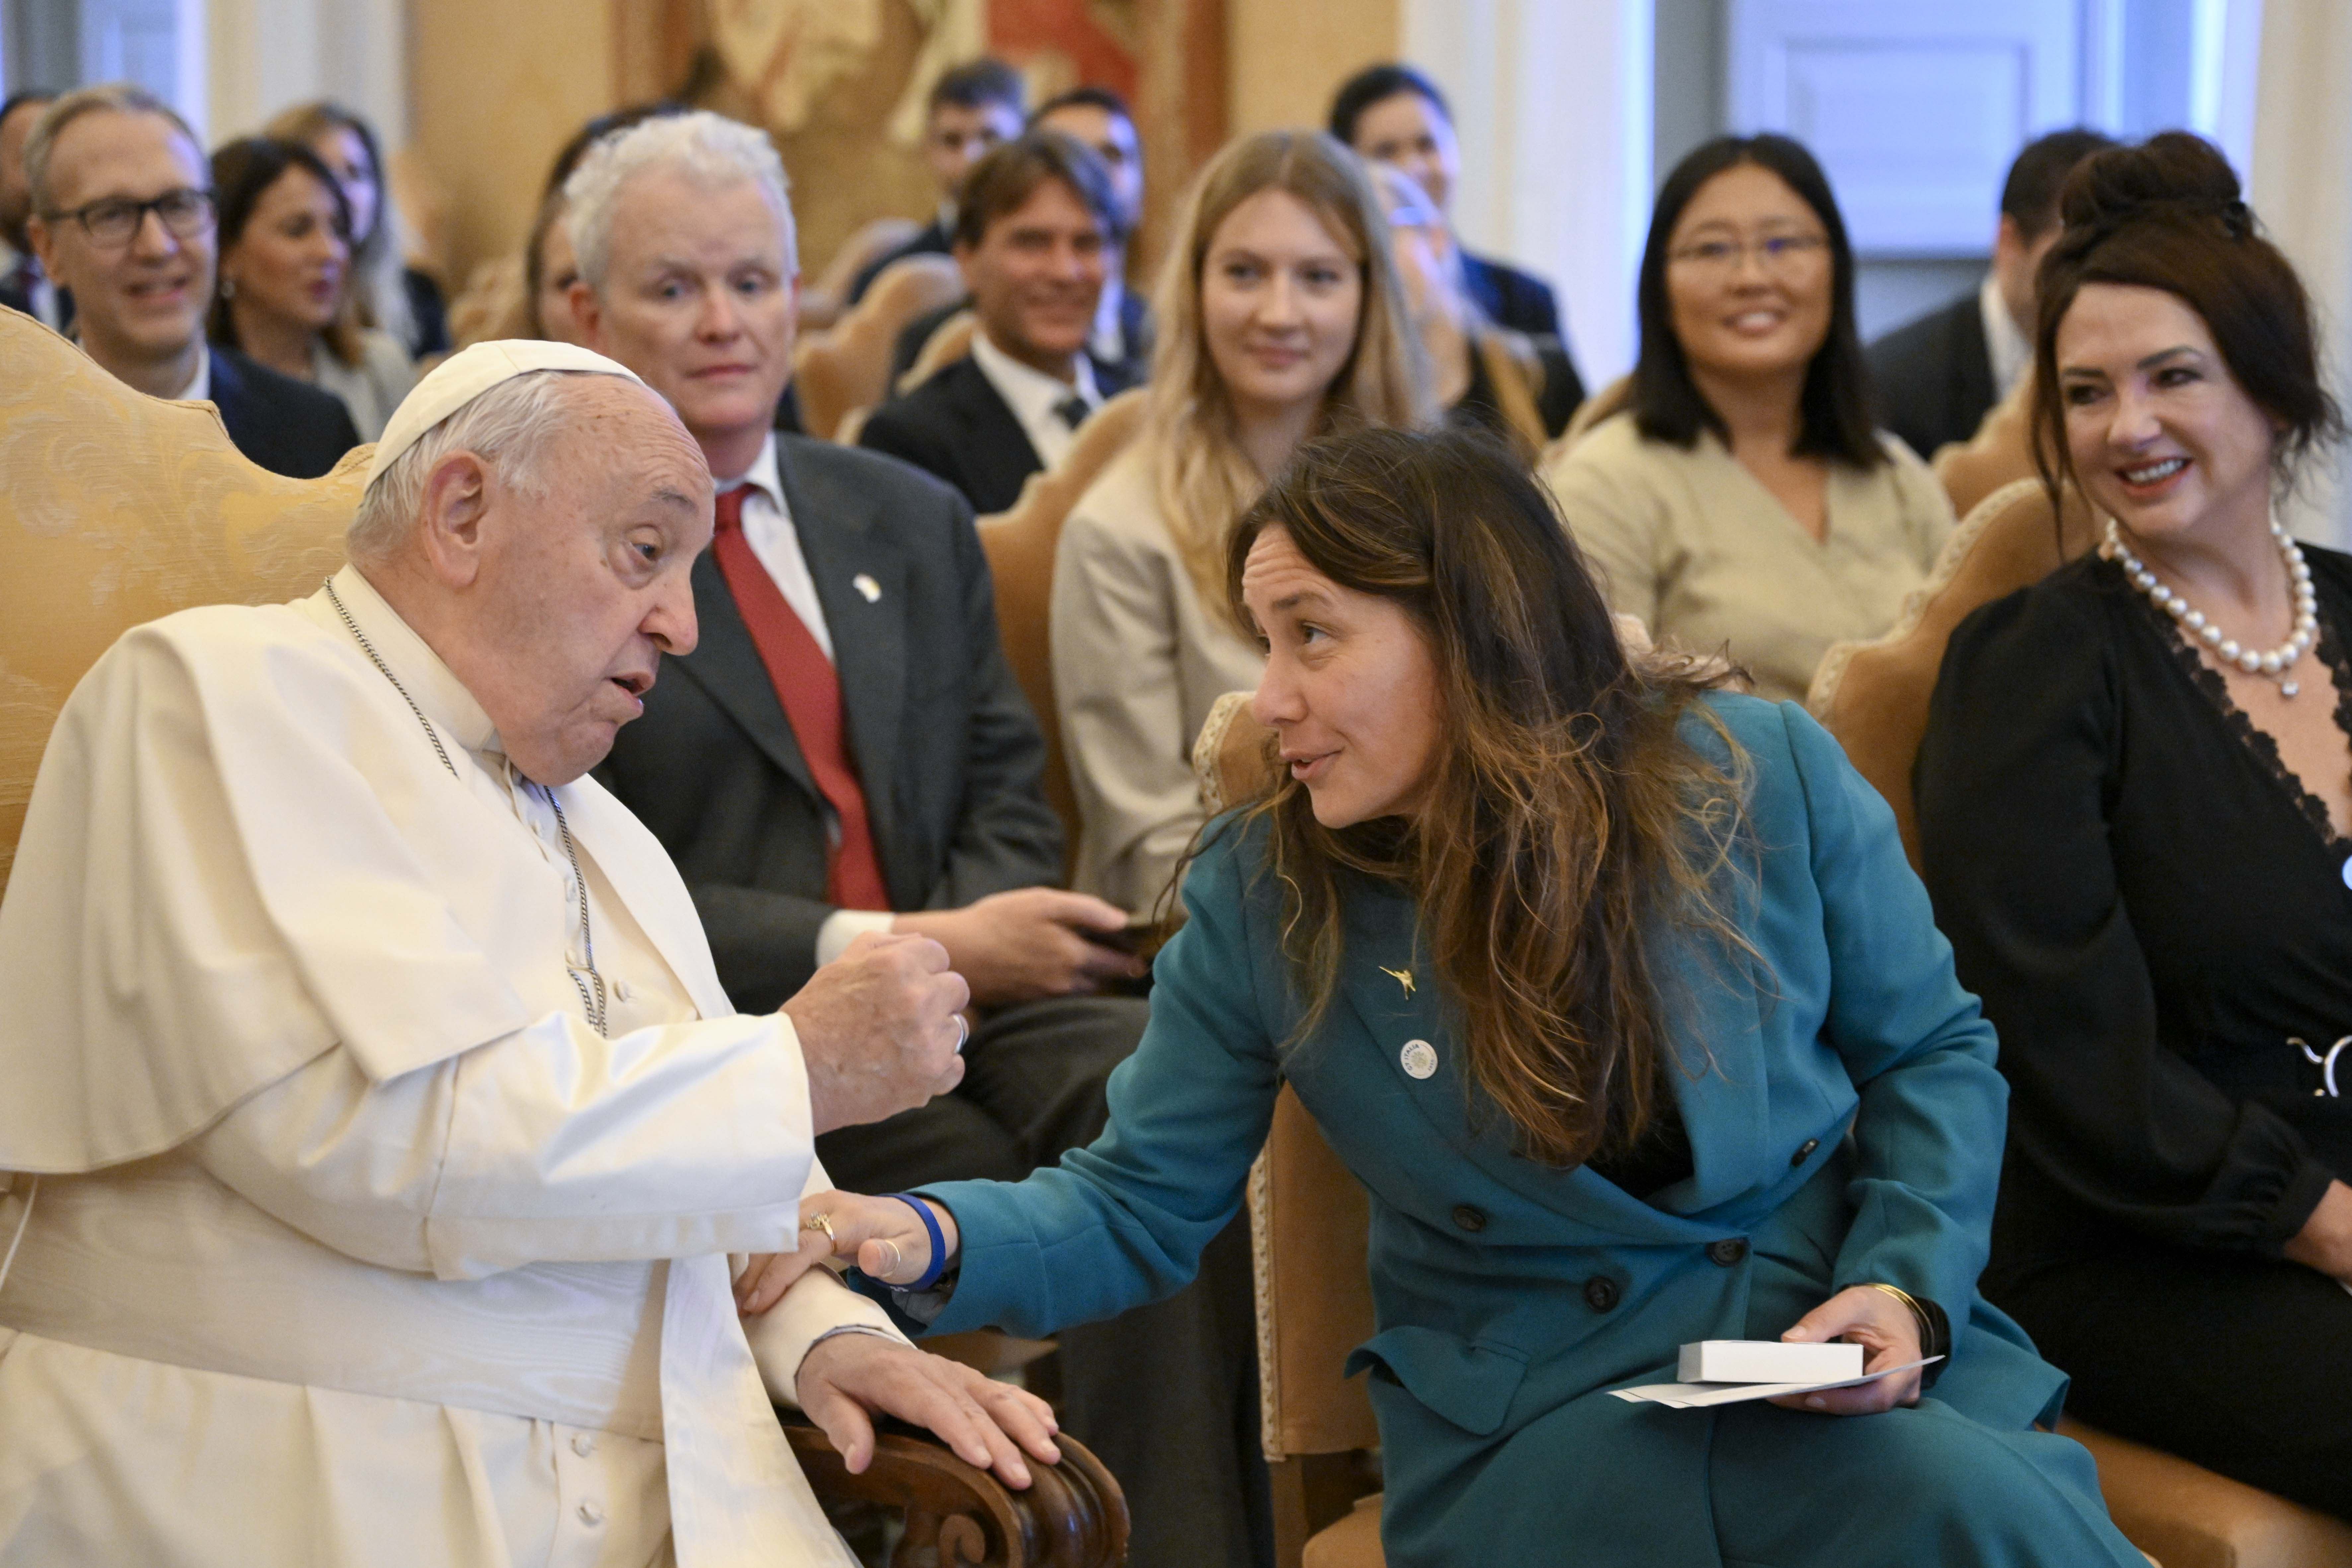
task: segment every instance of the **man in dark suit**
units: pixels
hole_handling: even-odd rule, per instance
[[[1126,918],[1111,904],[1061,889],[1063,832],[1042,794],[1040,731],[1002,654],[988,571],[966,502],[945,484],[882,455],[774,433],[772,410],[787,379],[797,318],[797,268],[782,171],[764,133],[703,112],[645,122],[592,150],[570,188],[582,275],[571,300],[587,343],[628,365],[671,401],[716,476],[718,525],[711,551],[692,571],[700,641],[691,654],[667,659],[641,719],[628,725],[598,775],[662,840],[695,898],[723,985],[740,1008],[772,1006],[863,930],[893,929],[936,937],[971,987],[976,1012],[962,1084],[917,1111],[817,1140],[827,1172],[843,1189],[887,1193],[960,1175],[1016,1179],[1100,1131],[1108,1074],[1131,1051],[1148,1015],[1139,999],[1095,994],[1142,973],[1120,944]],[[1223,1331],[1249,1314],[1246,1234],[1235,1232],[1238,1263],[1223,1297],[1198,1284],[1159,1306],[1062,1337],[1063,1420],[1129,1483],[1139,1568],[1198,1561],[1200,1533],[1250,1516],[1242,1500],[1248,1454],[1232,1422],[1192,1418],[1214,1386],[1249,1415],[1250,1345]]]
[[[157,397],[214,401],[233,442],[256,464],[292,477],[311,478],[327,472],[359,440],[346,408],[333,395],[272,372],[228,350],[209,350],[202,332],[214,283],[216,237],[207,165],[189,128],[165,105],[136,86],[115,84],[79,90],[58,100],[42,119],[26,153],[33,208],[26,231],[47,272],[78,300],[74,333],[92,360],[126,384]]]
[[[996,146],[1022,132],[1027,91],[1019,73],[1001,60],[983,57],[949,69],[934,83],[928,99],[922,152],[940,194],[938,213],[917,235],[881,255],[858,273],[848,293],[848,304],[856,305],[885,267],[908,256],[950,253],[956,208],[964,178],[972,166]]]
[[[1341,86],[1333,100],[1328,124],[1330,134],[1368,160],[1395,165],[1417,180],[1443,213],[1449,210],[1452,188],[1459,171],[1459,149],[1449,106],[1434,82],[1422,71],[1399,63],[1384,63],[1365,68]],[[1464,291],[1496,325],[1532,336],[1546,334],[1566,341],[1551,286],[1534,275],[1458,247]]]
[[[2035,315],[2034,277],[2041,260],[2060,232],[2057,198],[2065,178],[2083,159],[2114,142],[2097,132],[2077,128],[2050,133],[2027,145],[2015,159],[2005,180],[1990,268],[1980,289],[1876,339],[1866,350],[1884,426],[1903,438],[1919,455],[1929,458],[1945,444],[1970,439],[1991,407],[2012,387],[2030,363]]]
[[[1094,360],[1087,349],[1108,263],[1122,232],[1108,172],[1090,149],[1056,131],[1034,131],[995,150],[973,168],[959,208],[955,253],[977,315],[970,353],[871,413],[859,434],[859,445],[902,458],[955,486],[978,512],[1002,512],[1016,500],[1025,479],[1066,453],[1083,419],[1125,384],[1115,369]]]
[[[1126,238],[1132,236],[1143,219],[1146,185],[1141,142],[1129,109],[1118,93],[1097,86],[1081,86],[1046,101],[1033,114],[1027,129],[1062,131],[1093,150],[1108,171],[1119,214],[1120,245],[1106,256],[1106,279],[1087,350],[1097,364],[1111,366],[1123,384],[1134,385],[1149,378],[1153,327],[1147,299],[1128,283]],[[895,388],[939,328],[971,308],[969,298],[943,305],[917,318],[901,331],[894,345],[890,384]]]

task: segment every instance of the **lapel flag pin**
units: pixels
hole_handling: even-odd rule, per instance
[[[871,575],[861,573],[853,578],[853,585],[869,604],[877,603],[881,595],[880,586]]]
[[[1407,997],[1411,997],[1414,993],[1414,980],[1410,969],[1396,970],[1380,966],[1382,972],[1398,981]]]

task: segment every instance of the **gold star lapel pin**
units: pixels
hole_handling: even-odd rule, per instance
[[[1397,981],[1401,985],[1406,996],[1410,997],[1414,994],[1415,986],[1413,976],[1410,970],[1389,969],[1385,966],[1380,966],[1382,972]]]

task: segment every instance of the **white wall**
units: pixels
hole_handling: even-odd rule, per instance
[[[2336,0],[2253,0],[2259,7],[2259,90],[2252,120],[2249,201],[2267,232],[2295,265],[2318,310],[2326,370],[2338,398],[2352,397],[2352,7]],[[2315,465],[2304,494],[2289,510],[2288,524],[2301,536],[2337,547],[2352,544],[2352,466],[2340,449]]]
[[[405,7],[396,0],[181,0],[208,13],[210,123],[205,132],[214,143],[257,131],[271,115],[292,104],[322,97],[339,100],[373,123],[387,152],[408,142]]]
[[[1429,70],[1451,99],[1462,146],[1463,174],[1453,205],[1454,219],[1470,247],[1515,261],[1552,279],[1558,288],[1571,347],[1588,385],[1597,387],[1631,367],[1635,353],[1634,283],[1651,203],[1653,40],[1651,0],[1403,0],[1402,56]]]

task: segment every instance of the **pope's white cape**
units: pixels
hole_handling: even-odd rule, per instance
[[[563,1029],[563,879],[519,820],[446,770],[407,704],[316,599],[287,606],[194,609],[131,631],[94,666],[65,707],[45,752],[0,923],[0,1172],[99,1173],[183,1147],[262,1090],[339,1048],[377,1087],[509,1037]],[[703,1145],[678,1152],[676,1177],[700,1183],[670,1236],[659,1330],[661,1427],[677,1562],[688,1566],[848,1561],[783,1443],[768,1396],[787,1392],[798,1354],[825,1322],[880,1326],[880,1310],[814,1275],[795,1310],[747,1332],[733,1309],[724,1251],[789,1245],[804,1182],[817,1180],[797,1047],[788,1021],[733,1018],[688,892],[657,840],[591,778],[557,791],[577,841],[676,977],[709,1028],[770,1038],[793,1087],[765,1131],[712,1127]],[[560,1224],[480,1253],[431,1254],[430,1274],[457,1282],[541,1258],[615,1256],[569,1250]],[[728,1151],[740,1147],[746,1198],[728,1196]],[[784,1367],[755,1362],[753,1340],[786,1346]],[[0,1294],[0,1370],[9,1365],[8,1300]],[[337,584],[389,614],[348,568]],[[397,1547],[402,1523],[388,1520],[383,1547]]]

